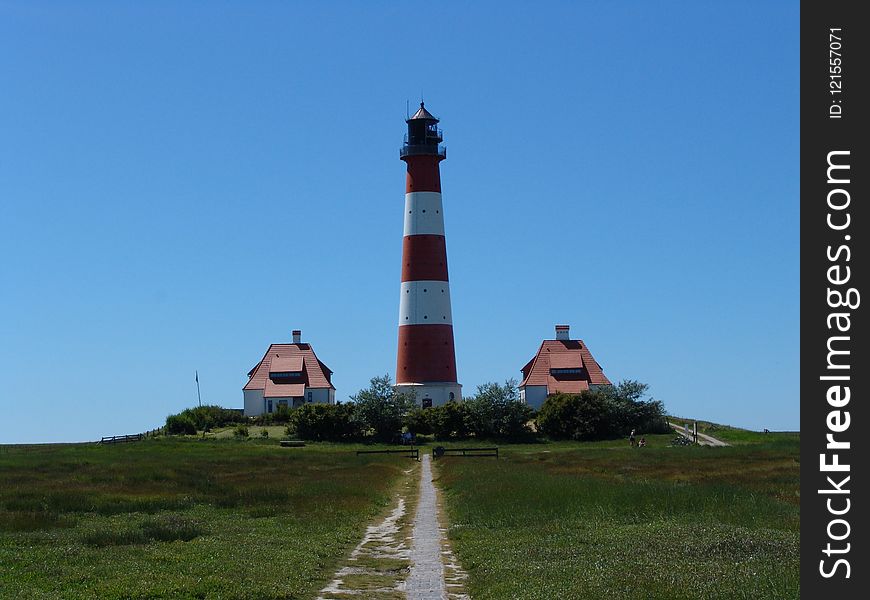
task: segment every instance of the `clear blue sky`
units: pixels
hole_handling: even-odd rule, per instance
[[[405,164],[399,161],[406,105],[421,96],[441,122],[450,154],[442,169],[458,371],[467,394],[484,382],[515,377],[556,323],[570,323],[573,337],[584,338],[612,381],[630,378],[646,382],[671,412],[753,428],[799,428],[798,2],[548,2],[542,3],[388,2],[20,2],[0,2],[0,443],[85,440],[157,427],[168,414],[196,404],[195,369],[199,370],[204,402],[240,408],[245,375],[272,342],[288,341],[295,327],[334,371],[338,399],[346,399],[376,375],[395,371]]]

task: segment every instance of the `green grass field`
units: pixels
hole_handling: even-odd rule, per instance
[[[360,540],[366,525],[389,512],[399,489],[416,488],[416,471],[403,456],[355,456],[355,445],[311,444],[303,448],[279,448],[277,430],[264,440],[251,428],[252,439],[157,439],[113,446],[86,445],[0,446],[0,598],[314,598]],[[718,435],[736,445],[726,448],[670,446],[673,435],[647,436],[647,448],[630,448],[625,440],[584,443],[567,442],[501,445],[501,459],[456,457],[437,460],[435,473],[444,496],[452,547],[469,576],[467,589],[476,600],[510,598],[641,598],[645,599],[798,598],[799,486],[799,434],[764,434],[714,426]],[[487,442],[459,442],[444,446],[491,445]]]
[[[474,599],[629,598],[659,599],[704,598],[791,599],[799,597],[799,437],[785,434],[750,441],[730,448],[669,447],[670,436],[647,436],[649,447],[632,449],[623,441],[588,444],[558,444],[503,447],[503,460],[448,458],[437,462],[437,480],[445,491],[450,535],[456,555],[469,574],[468,589]]]
[[[76,445],[0,447],[0,598],[313,598],[339,562],[361,538],[366,525],[392,503],[391,496],[409,462],[401,457],[355,457],[352,446],[310,445],[304,448],[279,448],[276,441],[194,440],[158,440],[112,446]]]

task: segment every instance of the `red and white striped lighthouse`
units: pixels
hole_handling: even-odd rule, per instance
[[[399,158],[407,164],[397,362],[396,390],[415,395],[418,404],[424,407],[443,404],[451,400],[461,401],[461,386],[457,380],[439,164],[446,158],[446,148],[439,145],[443,138],[437,125],[439,120],[427,111],[422,101],[419,110],[406,121],[408,130]]]

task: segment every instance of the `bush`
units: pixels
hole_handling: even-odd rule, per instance
[[[453,438],[466,438],[469,434],[468,424],[470,420],[468,407],[463,403],[459,403],[454,401],[450,401],[443,405],[429,409],[429,417],[431,424],[432,431],[437,439],[441,440]]]
[[[394,391],[389,374],[382,377],[375,377],[370,382],[370,387],[359,392],[350,398],[354,403],[357,418],[374,438],[381,441],[390,441],[401,431],[405,417],[416,407],[412,396]]]
[[[182,414],[172,415],[167,416],[165,428],[167,434],[176,435],[195,435],[197,432],[197,428],[195,423],[189,416]]]
[[[435,407],[429,408],[413,408],[406,416],[404,423],[409,432],[416,434],[427,435],[434,433],[432,420],[432,417],[436,409]]]
[[[361,424],[357,421],[353,405],[345,404],[319,404],[310,403],[302,406],[294,411],[292,422],[286,431],[288,435],[296,435],[302,439],[318,441],[337,441],[354,439],[360,436]]]
[[[644,401],[642,398],[648,389],[647,385],[631,380],[594,390],[586,390],[578,394],[557,394],[546,399],[537,418],[537,423],[541,432],[554,439],[596,440],[627,436],[633,428],[638,433],[670,433],[665,419],[663,403],[652,399]]]
[[[235,428],[233,434],[238,439],[244,439],[249,437],[249,431],[247,426],[243,424],[238,424]]]
[[[182,418],[188,420],[193,423],[194,430],[208,431],[216,427],[224,427],[232,424],[245,422],[245,418],[239,411],[225,408],[214,405],[208,405],[185,409],[180,414],[172,416]],[[167,420],[167,430],[168,428],[168,418]]]
[[[531,436],[532,432],[529,422],[534,418],[534,411],[520,399],[516,381],[512,379],[501,385],[494,383],[488,383],[478,386],[476,395],[467,399],[464,404],[467,431],[478,437],[513,439]]]
[[[269,437],[269,431],[265,428],[261,430],[260,434],[261,438],[263,438],[265,439]]]
[[[606,413],[607,405],[603,397],[598,392],[585,390],[579,394],[557,394],[546,399],[537,417],[537,423],[540,431],[551,438],[556,439],[564,439],[585,440],[602,439],[609,436],[610,419]]]

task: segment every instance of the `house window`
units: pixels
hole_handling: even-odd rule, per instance
[[[307,394],[307,400],[310,404],[313,400],[312,399],[313,394],[310,390]]]
[[[286,407],[288,406],[288,401],[285,397],[285,399],[279,399],[278,402],[278,406],[279,408],[283,406]]]
[[[278,383],[285,382],[289,380],[293,380],[301,377],[302,373],[301,371],[286,371],[282,372],[270,372],[269,375],[270,378],[273,382]]]
[[[273,401],[270,399],[268,399],[267,402],[267,411],[268,413],[272,413],[273,411]]]
[[[557,369],[550,369],[550,374],[554,375],[581,374],[583,369],[577,368],[559,368]]]
[[[451,401],[455,400],[455,394],[454,392],[450,392],[449,395],[449,400]]]

